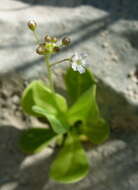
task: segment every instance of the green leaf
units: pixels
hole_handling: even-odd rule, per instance
[[[30,128],[32,129],[25,130],[22,135],[20,141],[20,146],[23,151],[27,153],[37,153],[41,151],[45,148],[47,147],[47,146],[50,142],[52,140],[58,135],[51,130],[52,129],[36,128]]]
[[[35,116],[42,117],[42,116],[47,118],[56,133],[62,133],[66,132],[69,128],[68,124],[67,123],[66,118],[67,104],[65,99],[61,95],[51,92],[51,90],[44,85],[42,81],[33,81],[24,92],[23,95],[21,102],[22,106],[24,111],[29,114]]]
[[[38,81],[33,81],[24,91],[21,101],[21,104],[24,111],[29,114],[35,116],[40,116],[40,115],[36,113],[36,112],[32,110],[32,107],[36,105],[41,107],[47,109],[48,112],[52,114],[56,114],[59,112],[66,112],[67,110],[67,105],[66,101],[63,97],[58,94],[55,93],[55,94],[51,92],[51,90],[45,86],[45,85],[42,81],[36,80]]]
[[[80,120],[81,121],[85,123],[86,123],[88,116],[91,115],[91,120],[96,118],[99,117],[99,111],[97,106],[95,97],[96,91],[96,85],[94,85],[90,88],[84,93],[82,95],[76,102],[69,110],[67,115],[69,120],[69,123],[72,125],[76,122]]]
[[[68,68],[68,69],[65,75],[64,76],[65,83],[66,87],[69,97],[69,101],[71,105],[87,90],[93,85],[96,83],[94,77],[90,72],[91,71],[86,70],[86,72],[82,74],[78,73],[80,72],[73,71],[73,69],[72,68]]]
[[[82,134],[85,134],[89,139],[92,143],[97,144],[103,143],[109,136],[110,132],[109,126],[108,125],[105,121],[104,119],[100,118],[98,119],[89,121],[86,126],[84,126],[86,125],[82,126]]]
[[[74,134],[69,133],[67,137],[63,148],[61,150],[56,159],[51,166],[50,177],[59,182],[64,183],[73,183],[78,181],[85,177],[88,173],[89,167],[87,156],[83,148],[80,143],[78,137]]]
[[[69,120],[70,125],[74,125],[77,121],[82,121],[83,130],[82,133],[83,134],[87,135],[91,142],[97,144],[104,142],[108,137],[109,135],[109,127],[105,121],[101,118],[98,107],[96,101],[96,85],[94,85],[84,93],[82,95],[76,102],[69,110],[67,115]]]
[[[33,106],[33,111],[35,111],[37,113],[42,115],[48,119],[51,124],[52,127],[55,132],[59,134],[67,132],[69,130],[69,126],[65,119],[65,116],[55,115],[50,113],[45,109],[42,108],[38,106]]]

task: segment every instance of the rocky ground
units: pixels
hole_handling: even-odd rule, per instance
[[[79,0],[65,0],[49,0],[45,1],[37,0],[4,0],[0,5],[0,32],[1,36],[0,41],[0,129],[0,190],[53,190],[58,189],[89,190],[93,188],[95,190],[138,190],[138,152],[137,148],[138,142],[138,53],[138,2],[129,0],[124,1],[122,0],[111,1],[107,0],[102,1],[98,0],[88,0],[83,1]],[[39,32],[43,35],[48,32],[52,35],[59,37],[70,36],[72,40],[71,46],[53,58],[53,60],[72,55],[73,51],[85,52],[89,54],[88,62],[90,63],[90,69],[93,70],[99,81],[98,88],[98,102],[101,110],[104,116],[109,122],[112,130],[110,139],[102,145],[89,150],[88,153],[91,165],[91,170],[89,176],[80,182],[73,185],[60,185],[48,179],[48,171],[49,165],[53,157],[53,150],[49,148],[40,154],[34,155],[26,155],[22,153],[18,146],[18,141],[22,130],[34,126],[45,127],[44,123],[25,115],[20,108],[20,98],[23,90],[30,80],[40,77],[44,79],[42,63],[42,57],[35,54],[35,48],[33,36],[26,26],[26,23],[29,17],[35,17],[39,24]],[[62,89],[61,74],[66,67],[56,67],[54,71],[55,75],[55,80],[58,87]]]
[[[90,172],[87,178],[86,178],[80,182],[73,185],[66,185],[58,184],[54,182],[48,178],[48,170],[51,162],[54,157],[53,153],[53,149],[49,148],[38,154],[34,155],[27,155],[22,152],[19,147],[19,140],[22,130],[28,128],[38,126],[42,127],[46,127],[46,125],[34,118],[29,117],[22,112],[20,105],[20,98],[23,90],[29,82],[28,80],[24,80],[18,75],[15,74],[8,79],[6,78],[1,79],[0,88],[0,108],[1,112],[0,119],[0,184],[0,190],[49,190],[62,189],[89,190],[92,188],[96,190],[104,190],[108,189],[115,190],[117,189],[122,190],[137,190],[138,184],[137,166],[138,162],[138,154],[137,150],[138,138],[138,134],[137,130],[124,129],[116,128],[111,130],[111,135],[108,141],[100,146],[96,146],[87,150],[91,166]]]

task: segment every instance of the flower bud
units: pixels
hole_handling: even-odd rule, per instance
[[[47,34],[44,38],[45,41],[47,42],[51,42],[52,38],[48,35]]]
[[[37,26],[37,22],[36,24],[35,20],[32,20],[28,21],[28,26],[30,30],[35,31],[35,30]]]
[[[54,52],[57,53],[61,50],[60,49],[58,46],[55,46],[53,49]]]
[[[58,40],[56,37],[51,37],[51,42],[56,43]]]
[[[62,40],[62,44],[66,46],[70,44],[71,43],[71,39],[67,37],[64,37]]]
[[[43,44],[41,44],[37,47],[36,52],[37,53],[40,55],[44,55],[46,52],[45,48]]]

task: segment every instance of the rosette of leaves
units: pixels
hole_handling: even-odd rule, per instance
[[[36,153],[43,150],[45,148],[54,140],[56,141],[60,139],[63,140],[61,148],[57,156],[51,165],[49,174],[51,178],[59,182],[64,183],[71,183],[79,181],[87,175],[89,170],[89,164],[87,156],[83,147],[81,143],[81,136],[86,136],[89,141],[95,144],[99,144],[103,142],[108,138],[109,134],[109,128],[107,124],[100,114],[96,101],[96,83],[94,78],[88,70],[82,74],[74,72],[70,67],[65,74],[64,77],[65,84],[68,96],[67,99],[57,93],[53,93],[43,82],[38,80],[31,83],[25,90],[22,97],[21,102],[22,107],[25,112],[30,115],[37,117],[43,117],[47,119],[50,125],[50,128],[34,128],[24,131],[21,138],[20,143],[21,147],[25,152],[32,153]]]

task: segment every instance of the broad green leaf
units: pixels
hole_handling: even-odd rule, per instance
[[[82,134],[85,134],[89,139],[92,143],[97,144],[103,143],[109,136],[110,130],[108,125],[105,121],[104,119],[100,118],[99,119],[93,120],[89,120],[89,123],[88,121],[86,127],[85,124],[82,128]]]
[[[80,143],[79,139],[78,138],[75,134],[71,134],[69,133],[65,141],[64,147],[61,150],[58,155],[56,159],[51,166],[50,177],[59,182],[64,183],[73,183],[78,181],[85,177],[88,173],[89,167],[87,156],[83,148]]]
[[[55,99],[56,97],[56,102],[58,109],[62,112],[66,112],[68,108],[67,105],[66,99],[62,96],[60,94],[56,93]]]
[[[72,125],[76,122],[78,121],[82,121],[82,126],[84,126],[83,129],[82,135],[83,133],[88,136],[91,141],[92,142],[96,144],[102,143],[102,142],[108,138],[109,134],[109,128],[106,122],[101,118],[98,107],[96,101],[96,85],[93,85],[91,88],[84,93],[83,94],[69,110],[68,113],[68,117],[70,125]]]
[[[81,121],[85,123],[86,123],[88,116],[91,115],[91,120],[96,118],[99,117],[99,111],[97,106],[95,97],[96,91],[96,85],[93,85],[92,87],[88,89],[85,93],[82,94],[82,96],[80,96],[76,102],[69,110],[67,115],[68,117],[69,123],[72,125],[76,122],[80,120]]]
[[[30,128],[32,129],[25,130],[22,135],[20,141],[20,146],[23,151],[27,153],[35,153],[39,152],[45,148],[47,147],[47,146],[50,142],[52,140],[58,135],[50,129],[38,128]]]
[[[65,75],[64,76],[65,83],[69,98],[70,105],[71,104],[72,104],[87,90],[93,85],[95,84],[95,80],[93,75],[89,72],[91,71],[86,70],[86,72],[82,74],[78,73],[80,72],[73,71],[73,69],[72,68],[68,68],[68,69]]]
[[[41,117],[43,116],[47,118],[52,126],[54,131],[58,133],[63,133],[67,131],[69,127],[68,126],[66,121],[65,112],[67,111],[67,107],[66,100],[61,95],[51,92],[51,90],[44,85],[42,81],[33,81],[24,92],[23,95],[21,103],[24,111],[29,114],[35,116]],[[39,110],[34,109],[34,107],[39,107]],[[45,112],[45,114],[42,113]]]
[[[55,132],[60,134],[63,133],[67,132],[69,129],[69,127],[68,122],[67,124],[65,117],[67,116],[60,115],[56,115],[52,114],[45,109],[38,106],[33,106],[33,110],[34,112],[42,115],[48,119],[51,124],[52,127]]]
[[[35,113],[32,109],[32,107],[36,105],[41,107],[47,109],[48,112],[52,114],[57,114],[57,112],[66,112],[67,110],[67,104],[65,98],[60,95],[55,93],[55,94],[51,92],[51,90],[47,87],[45,85],[42,81],[36,80],[38,81],[33,81],[24,91],[21,101],[21,104],[24,111],[29,114],[35,116],[40,116],[39,114]]]

